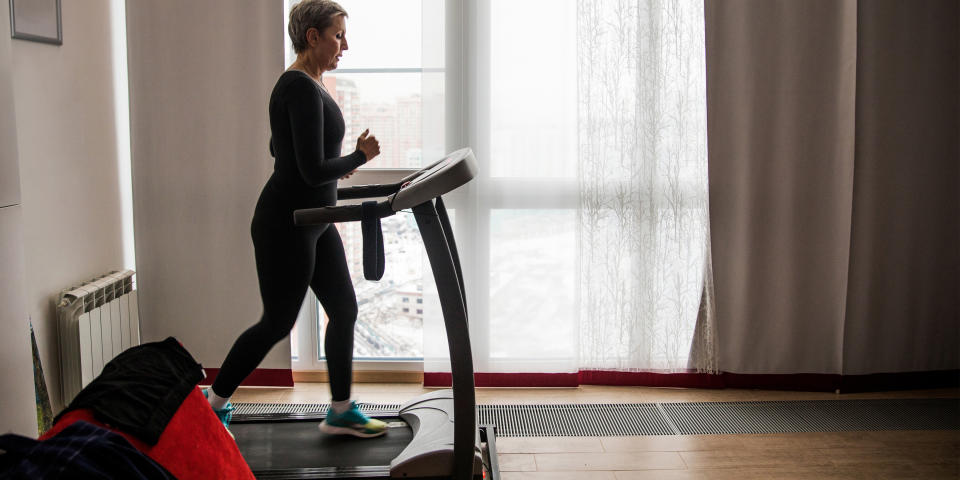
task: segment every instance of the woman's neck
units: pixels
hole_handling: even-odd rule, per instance
[[[316,82],[321,82],[321,76],[323,71],[315,61],[306,55],[300,54],[289,68],[303,71],[313,78]]]

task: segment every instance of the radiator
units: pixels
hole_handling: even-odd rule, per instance
[[[129,270],[121,272],[113,272],[61,292],[57,305],[62,402],[66,405],[101,372],[105,364],[121,352],[132,346],[140,345],[140,328],[137,298],[137,293],[134,287],[134,271]]]

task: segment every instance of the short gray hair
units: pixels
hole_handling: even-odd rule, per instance
[[[289,19],[288,32],[295,52],[299,54],[306,50],[308,46],[305,33],[311,28],[316,28],[322,33],[332,24],[335,17],[342,15],[346,17],[347,13],[339,4],[331,0],[303,0],[291,8]]]

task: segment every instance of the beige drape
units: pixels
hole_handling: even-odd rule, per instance
[[[707,64],[708,136],[712,247],[721,371],[772,374],[806,373],[847,374],[956,369],[960,364],[958,353],[958,243],[957,56],[957,5],[956,1],[707,0],[705,9]]]
[[[843,374],[957,369],[960,364],[960,306],[960,272],[960,152],[958,148],[958,2],[954,0],[927,0],[912,2],[893,0],[860,0],[858,8],[856,149],[850,267],[844,329]]]
[[[133,200],[141,320],[145,340],[152,341],[175,335],[205,367],[218,367],[238,334],[257,321],[262,312],[249,227],[259,192],[274,166],[267,148],[269,139],[267,104],[274,83],[283,70],[283,2],[279,0],[218,0],[198,2],[187,0],[166,0],[158,2],[127,1],[127,12]],[[290,368],[289,344],[281,342],[259,367],[264,368]]]

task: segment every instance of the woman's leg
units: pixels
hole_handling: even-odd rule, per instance
[[[368,438],[386,434],[387,426],[382,420],[368,418],[350,399],[353,354],[354,328],[357,316],[357,303],[341,240],[335,227],[331,225],[316,242],[316,260],[313,279],[310,284],[322,305],[329,319],[325,333],[325,348],[333,402],[326,418],[320,426],[321,431],[330,434],[346,434]]]
[[[329,319],[325,333],[324,345],[326,354],[332,399],[336,401],[349,400],[351,392],[354,328],[358,311],[357,302],[341,239],[336,228],[332,224],[318,239],[316,245],[316,260],[310,285],[324,309]]]
[[[227,356],[212,387],[214,393],[220,397],[229,398],[242,381],[257,367],[272,347],[288,335],[295,323],[313,272],[316,251],[315,244],[320,230],[316,228],[270,227],[260,224],[255,220],[252,230],[260,290],[263,304],[263,313],[259,322],[249,328],[239,336]]]

